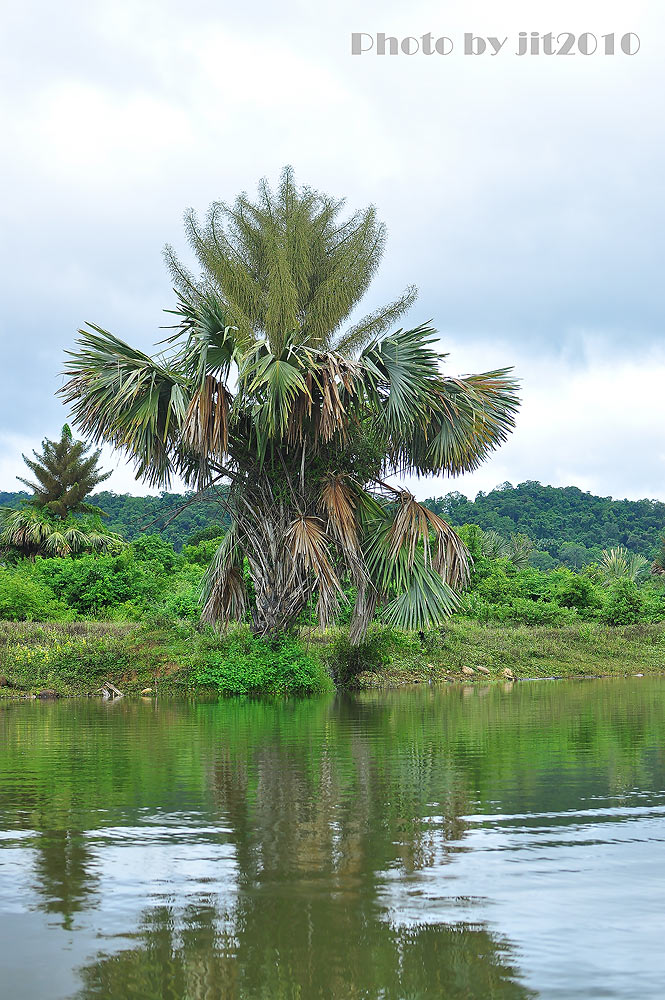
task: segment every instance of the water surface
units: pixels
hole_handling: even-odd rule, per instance
[[[367,1000],[581,998],[660,998],[665,995],[665,679],[525,683],[503,687],[454,687],[291,703],[57,702],[0,704],[0,996],[9,1000],[269,1000]]]

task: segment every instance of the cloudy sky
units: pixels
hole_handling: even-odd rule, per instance
[[[665,140],[665,12],[658,0],[505,1],[451,0],[442,3],[339,0],[327,10],[303,0],[243,4],[203,0],[26,1],[3,10],[1,63],[3,171],[0,405],[0,490],[14,489],[22,453],[58,431],[67,414],[55,397],[64,352],[88,319],[145,348],[160,337],[161,312],[173,299],[160,251],[167,240],[183,250],[181,213],[189,205],[203,211],[212,199],[228,199],[291,162],[302,181],[347,198],[351,208],[375,202],[390,231],[385,263],[363,305],[363,313],[414,281],[421,291],[410,321],[434,320],[454,374],[512,364],[523,383],[523,407],[513,439],[473,476],[417,484],[419,495],[437,495],[455,488],[472,495],[506,480],[572,485],[604,495],[665,498],[663,287]],[[519,31],[617,33],[617,55],[518,56],[514,52]],[[450,37],[456,45],[452,55],[351,56],[351,34]],[[496,57],[463,55],[464,32],[509,39]],[[115,458],[114,490],[144,492],[128,468]],[[633,57],[621,53],[618,39],[628,31],[639,35],[642,49]]]

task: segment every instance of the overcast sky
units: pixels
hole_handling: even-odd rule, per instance
[[[347,198],[350,208],[374,202],[390,233],[384,264],[362,307],[364,313],[413,281],[421,290],[409,321],[434,320],[454,374],[512,364],[523,383],[523,406],[515,435],[480,471],[458,480],[421,481],[415,488],[421,497],[459,489],[471,495],[507,480],[573,485],[604,495],[665,498],[663,287],[665,140],[665,11],[657,0],[612,0],[403,3],[340,0],[326,10],[308,2],[235,4],[202,0],[25,2],[3,10],[0,71],[3,146],[1,363],[0,372],[0,490],[16,489],[22,453],[57,433],[67,414],[56,398],[64,352],[87,319],[144,348],[161,337],[162,310],[174,300],[160,251],[167,240],[183,250],[182,213],[190,205],[203,212],[212,199],[228,199],[291,162],[300,181]],[[636,55],[515,56],[519,31],[638,34],[642,50]],[[447,36],[456,44],[452,55],[351,56],[351,32]],[[463,56],[463,32],[509,39],[498,56]],[[146,492],[121,461],[108,486],[118,491]]]

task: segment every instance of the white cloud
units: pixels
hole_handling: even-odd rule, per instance
[[[465,347],[453,340],[444,342],[451,353],[450,366],[456,373],[485,370],[511,362],[522,383],[522,403],[514,434],[479,471],[455,480],[439,478],[408,482],[420,498],[457,489],[472,497],[479,489],[487,492],[503,481],[520,482],[529,479],[556,486],[575,485],[592,493],[630,499],[653,498],[665,499],[665,450],[660,422],[656,419],[665,378],[665,351],[656,348],[637,359],[616,358],[594,340],[584,342],[582,356],[572,360],[565,356],[534,356],[503,343]]]

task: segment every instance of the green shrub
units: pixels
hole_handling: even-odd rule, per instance
[[[216,641],[218,649],[205,650],[193,667],[191,677],[195,684],[216,688],[223,695],[306,695],[332,690],[332,685],[329,676],[317,658],[306,651],[299,640],[289,637],[273,642],[254,636],[247,627],[239,627]]]
[[[182,556],[186,563],[191,563],[200,565],[206,567],[211,563],[214,556],[222,541],[222,537],[217,536],[203,539],[195,544],[189,544],[183,547]]]
[[[37,620],[70,620],[74,615],[62,602],[57,600],[53,590],[43,581],[37,578],[32,567],[21,566],[15,569],[0,569],[0,620],[22,621]]]
[[[577,575],[569,571],[560,571],[556,574],[557,580],[555,593],[558,604],[564,607],[582,610],[600,607],[599,589],[589,577]]]
[[[610,589],[603,616],[606,623],[610,625],[631,625],[640,621],[644,612],[644,605],[637,585],[632,580],[622,579],[615,582]]]
[[[157,534],[150,535],[141,535],[131,543],[131,548],[136,559],[141,561],[156,562],[166,571],[172,571],[178,563],[179,558],[174,549],[172,544]]]
[[[378,672],[399,654],[401,661],[411,653],[417,655],[420,651],[420,646],[415,636],[385,625],[374,623],[370,627],[364,641],[356,645],[351,644],[347,631],[334,632],[325,654],[325,662],[337,687],[347,689],[354,687],[359,674],[366,672],[374,673]]]
[[[118,556],[96,555],[86,555],[76,558],[60,558],[38,559],[35,564],[36,573],[41,580],[48,584],[57,595],[80,614],[98,616],[106,616],[109,609],[130,601],[141,604],[157,597],[168,580],[160,562],[136,560],[130,550]]]

